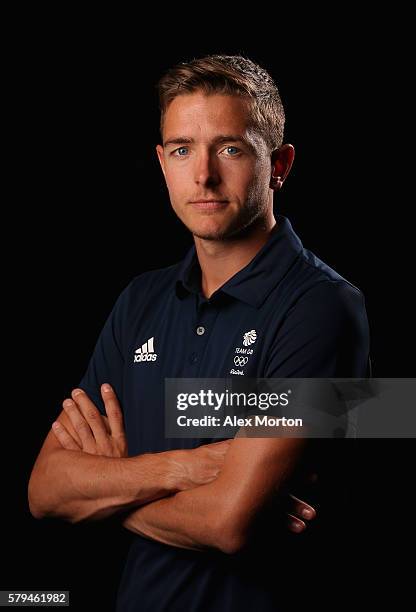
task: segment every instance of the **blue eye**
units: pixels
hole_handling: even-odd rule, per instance
[[[236,147],[230,146],[225,149],[229,152],[231,150],[229,149],[234,150],[234,154],[231,154],[231,156],[234,156],[236,152],[237,154],[239,151]]]
[[[183,156],[183,154],[179,152],[183,151],[187,152],[187,147],[181,147],[176,150],[176,152],[177,152],[179,156]]]

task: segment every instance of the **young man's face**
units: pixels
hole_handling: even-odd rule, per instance
[[[179,218],[193,234],[203,239],[218,240],[230,237],[252,224],[254,220],[266,214],[272,204],[272,192],[270,188],[271,158],[263,138],[249,127],[249,107],[246,101],[236,96],[222,95],[207,95],[198,92],[176,97],[169,106],[165,115],[163,134],[163,146],[157,145],[157,152],[166,181],[172,205]]]

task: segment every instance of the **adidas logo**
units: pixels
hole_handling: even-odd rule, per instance
[[[134,359],[134,363],[146,361],[156,361],[158,355],[154,351],[154,337],[149,338],[144,344],[135,351]]]

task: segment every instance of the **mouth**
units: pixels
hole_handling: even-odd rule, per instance
[[[228,204],[228,200],[201,200],[197,201],[191,201],[190,204],[195,208],[199,210],[212,211],[219,210],[225,208]]]

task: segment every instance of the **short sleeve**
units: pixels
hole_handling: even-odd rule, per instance
[[[288,312],[275,338],[266,367],[265,377],[276,378],[292,377],[305,378],[334,377],[349,378],[366,376],[369,358],[369,328],[363,294],[356,288],[345,281],[322,281],[302,295]]]
[[[123,407],[123,376],[125,360],[124,355],[124,330],[126,326],[128,299],[130,284],[119,295],[111,312],[106,321],[97,341],[86,371],[78,386],[84,390],[92,400],[103,415],[106,414],[100,388],[103,383],[109,383],[113,388],[119,400],[121,407]]]

